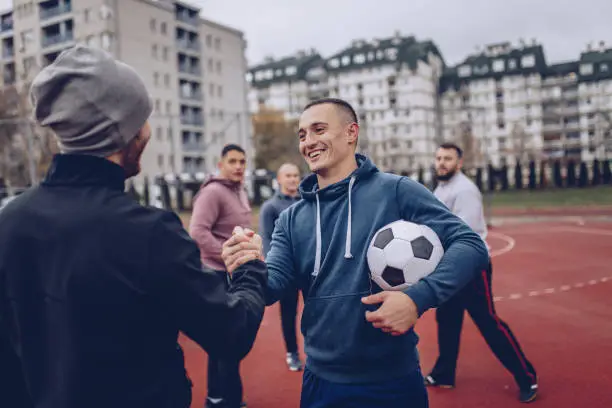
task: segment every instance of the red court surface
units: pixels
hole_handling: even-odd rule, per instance
[[[516,224],[497,227],[491,231],[489,240],[492,250],[494,270],[493,283],[498,313],[511,327],[540,376],[540,398],[529,406],[557,408],[593,407],[612,408],[612,222],[569,222]],[[467,408],[492,407],[504,408],[521,406],[516,397],[516,387],[512,378],[490,352],[471,320],[467,318],[463,334],[456,390],[429,390],[431,407]],[[285,353],[280,328],[279,310],[276,306],[268,308],[254,348],[241,365],[246,397],[249,408],[294,408],[299,406],[301,374],[287,371],[284,360]],[[188,340],[183,340],[189,372],[195,382],[193,407],[203,408],[206,391],[206,354]],[[427,372],[433,364],[437,351],[434,312],[429,310],[418,323],[416,329],[420,337],[419,347],[423,371]]]

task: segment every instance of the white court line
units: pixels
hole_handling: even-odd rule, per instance
[[[492,231],[487,234],[490,236],[494,236],[503,240],[506,242],[506,246],[500,249],[496,250],[490,252],[490,256],[491,258],[502,255],[509,252],[514,248],[516,244],[516,240],[510,236],[502,233]]]
[[[608,236],[612,236],[612,231],[603,229],[583,227],[585,221],[580,217],[572,217],[579,226],[574,227],[566,226],[551,227],[546,229],[532,230],[517,229],[516,231],[512,231],[513,234],[521,233],[522,234],[546,234],[552,231],[561,231],[600,235]],[[577,289],[583,288],[586,286],[592,286],[612,280],[612,276],[598,279],[593,279],[586,282],[579,282],[572,285],[563,285],[558,288],[548,288],[541,291],[534,290],[527,292],[527,296],[531,297],[535,297],[546,294],[551,294],[570,291],[572,288]],[[506,234],[490,231],[489,236],[495,236],[507,242],[505,247],[495,251],[491,251],[490,256],[493,257],[501,255],[511,251],[516,245],[516,239]],[[497,296],[493,299],[496,302],[507,300],[520,300],[524,295],[520,293],[514,293],[507,297]]]

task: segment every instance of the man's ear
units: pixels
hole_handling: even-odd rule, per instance
[[[351,123],[347,128],[346,135],[346,139],[348,143],[352,145],[356,145],[357,143],[358,138],[359,134],[359,125],[356,123]]]

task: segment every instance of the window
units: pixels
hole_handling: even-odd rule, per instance
[[[102,32],[101,37],[102,48],[108,51],[110,50],[112,43],[112,38],[110,34],[108,33],[103,33]]]
[[[172,103],[171,101],[167,101],[166,104],[166,112],[169,114],[173,113],[172,112]]]
[[[160,32],[165,35],[167,32],[167,24],[166,22],[162,22],[160,26]]]
[[[217,61],[216,66],[216,72],[220,74],[221,74],[222,70],[222,68],[221,61]]]
[[[351,60],[349,56],[343,56],[341,60],[342,64],[342,65],[347,66],[345,65],[349,65]]]
[[[220,38],[215,38],[215,49],[218,51],[222,50],[221,49],[221,42]]]
[[[151,19],[150,22],[150,28],[152,32],[155,32],[156,30],[156,21],[155,19]]]
[[[97,37],[93,35],[89,35],[86,40],[86,44],[91,47],[97,47],[99,46],[98,37]]]
[[[366,58],[364,54],[358,54],[353,57],[353,59],[354,63],[358,64],[362,64],[366,62]]]
[[[397,48],[390,48],[385,51],[385,52],[389,60],[396,60],[397,58],[398,51]]]
[[[90,10],[87,8],[83,10],[83,19],[85,23],[89,22],[90,18],[89,20],[90,14],[89,15]]]
[[[159,154],[158,157],[158,165],[161,169],[163,167],[164,163],[164,156],[161,154]]]
[[[521,62],[522,67],[527,68],[535,66],[535,56],[531,54],[530,54],[522,57]]]
[[[206,37],[206,46],[209,48],[213,47],[212,46],[212,37],[209,33]]]
[[[606,63],[602,63],[600,66],[600,71],[603,72],[608,72],[608,68],[609,69],[607,64]]]
[[[492,67],[494,72],[503,72],[505,68],[505,61],[500,59],[493,61],[493,65]]]
[[[581,64],[580,67],[580,74],[583,75],[589,75],[593,74],[593,65],[591,64]]]
[[[508,69],[512,70],[517,68],[517,64],[516,60],[512,59],[508,61]]]
[[[335,68],[339,67],[340,63],[338,59],[336,58],[333,59],[329,61],[329,65],[331,68]]]
[[[297,72],[297,68],[294,66],[290,66],[285,69],[286,76],[287,75],[295,75]]]
[[[221,85],[219,85],[217,89],[217,94],[219,97],[223,97],[223,89]]]
[[[458,76],[461,77],[466,77],[471,75],[471,67],[467,65],[465,65],[458,68]]]
[[[252,73],[247,73],[245,77],[246,81],[250,83],[251,81],[252,83],[253,77]],[[289,69],[288,67],[287,70]]]
[[[158,49],[157,45],[152,45],[152,57],[155,59],[157,59],[158,55]]]
[[[164,74],[164,83],[166,87],[170,86],[170,75],[168,74]]]
[[[169,60],[168,59],[169,51],[168,47],[163,47],[162,58],[165,61]]]
[[[161,141],[163,138],[163,131],[161,127],[157,127],[156,132],[156,136],[157,140]]]
[[[31,30],[26,30],[21,33],[21,41],[25,52],[27,52],[31,50],[29,49],[32,45],[33,41],[33,30],[29,29]]]
[[[156,71],[153,75],[154,83],[154,85],[158,85],[159,81],[159,75]]]

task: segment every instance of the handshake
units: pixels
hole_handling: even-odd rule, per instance
[[[237,268],[246,263],[253,260],[264,260],[262,253],[262,240],[260,236],[250,229],[237,226],[234,229],[230,238],[223,244],[221,256],[227,269],[228,273],[232,274]]]

